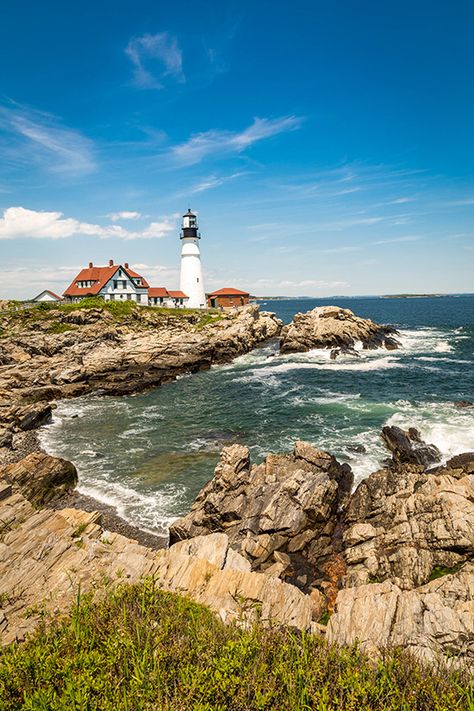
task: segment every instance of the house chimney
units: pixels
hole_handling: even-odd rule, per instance
[[[129,267],[129,263],[127,262],[126,263],[125,261],[124,266],[127,270]]]
[[[89,269],[93,268],[93,262],[89,262]]]
[[[109,261],[109,265],[110,267],[114,265],[113,259],[110,259]]]

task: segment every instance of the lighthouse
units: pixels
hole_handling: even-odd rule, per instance
[[[199,246],[200,235],[198,232],[197,219],[195,214],[189,209],[183,216],[182,226],[180,238],[182,242],[181,259],[180,290],[189,296],[188,308],[206,308],[206,301],[202,273],[202,269]]]

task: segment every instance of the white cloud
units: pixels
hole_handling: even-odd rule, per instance
[[[163,80],[170,77],[182,84],[185,80],[182,63],[182,53],[176,38],[166,32],[152,35],[148,34],[131,39],[125,50],[133,65],[134,73],[134,83],[141,88],[158,89],[163,89]]]
[[[140,218],[142,216],[140,212],[134,211],[121,211],[119,212],[111,213],[107,215],[111,220],[115,222],[121,220],[132,220]]]
[[[230,131],[212,130],[193,135],[185,142],[175,146],[171,150],[172,157],[182,165],[190,165],[198,163],[208,156],[218,154],[240,153],[250,146],[264,139],[281,133],[298,129],[301,125],[302,119],[296,116],[288,116],[275,119],[255,118],[252,124],[240,133]]]
[[[409,242],[417,241],[423,238],[418,235],[406,235],[408,236],[403,236],[385,239],[375,241],[370,243],[373,245],[379,245],[396,243]]]
[[[21,207],[11,207],[4,210],[3,216],[0,220],[0,239],[16,239],[21,238],[44,239],[60,239],[80,235],[96,236],[100,238],[115,238],[127,240],[161,238],[174,231],[176,227],[174,219],[165,218],[161,221],[152,222],[142,230],[130,231],[118,225],[108,225],[104,226],[80,221],[74,218],[65,218],[61,212],[34,211]]]
[[[88,174],[96,170],[97,166],[92,142],[75,130],[63,127],[53,115],[27,109],[16,104],[12,107],[0,107],[0,127],[7,136],[7,141],[1,146],[4,160],[12,164],[29,165],[34,162],[53,172],[72,175],[81,175]]]
[[[182,195],[186,194],[187,195],[197,194],[208,190],[216,188],[230,181],[232,181],[249,173],[242,171],[226,176],[220,176],[212,175],[202,180],[198,183],[190,188],[189,188],[187,192],[183,192]]]

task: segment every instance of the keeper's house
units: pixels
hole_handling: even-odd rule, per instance
[[[128,263],[121,264],[115,264],[110,260],[108,266],[99,267],[90,262],[87,268],[82,269],[64,293],[64,300],[68,302],[78,302],[85,297],[96,296],[102,297],[106,301],[133,301],[139,304],[172,308],[185,308],[189,299],[184,292],[170,291],[164,288],[150,287],[146,279],[131,269]]]
[[[228,287],[217,290],[211,293],[207,294],[207,302],[209,307],[216,308],[221,308],[237,307],[245,305],[249,303],[250,295],[248,292],[241,291],[237,289]]]

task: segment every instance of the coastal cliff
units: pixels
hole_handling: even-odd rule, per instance
[[[281,323],[274,314],[263,312],[253,305],[227,312],[206,312],[139,307],[132,303],[105,303],[95,299],[84,301],[80,304],[43,306],[17,311],[0,311],[0,446],[11,447],[13,433],[24,432],[37,428],[51,417],[51,401],[60,398],[77,396],[92,392],[107,394],[129,394],[168,382],[182,374],[195,372],[232,359],[253,349],[266,340],[279,334]]]

